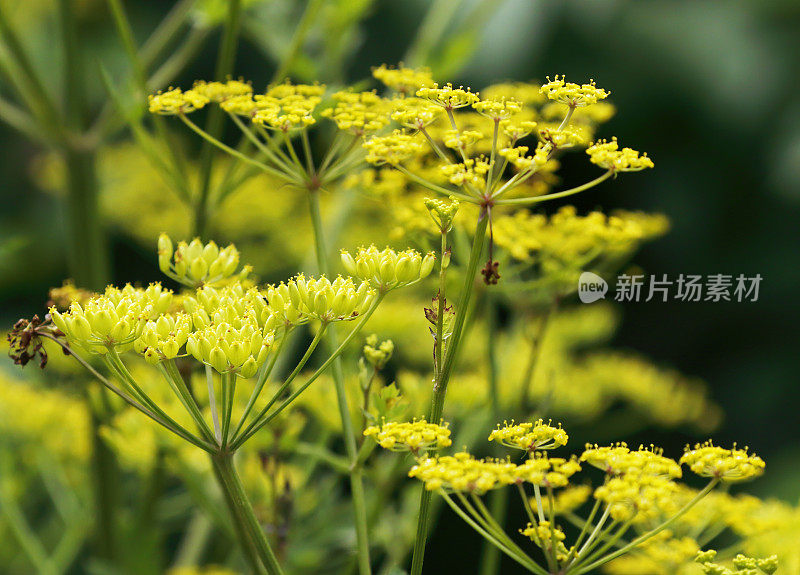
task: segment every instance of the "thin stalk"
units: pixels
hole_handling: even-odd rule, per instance
[[[708,485],[674,515],[657,527],[639,536],[628,544],[604,557],[597,560],[588,565],[580,567],[574,574],[578,575],[589,572],[614,559],[626,553],[631,549],[635,548],[667,528],[689,511],[695,505],[701,500],[719,483],[719,479],[713,478]]]
[[[341,360],[338,356],[332,363],[332,374],[335,385],[346,452],[351,464],[349,476],[353,505],[356,533],[358,567],[360,575],[370,575],[371,567],[366,506],[363,483],[363,471],[361,466],[355,465],[358,459],[358,449],[346,393],[343,369]],[[321,272],[330,274],[327,246],[325,242],[319,203],[319,193],[310,190],[309,195],[309,210],[314,232],[318,266]],[[334,328],[328,331],[328,347],[333,352],[337,347],[337,338]]]
[[[546,571],[534,563],[530,558],[525,555],[521,556],[515,552],[482,527],[456,504],[448,494],[442,492],[442,496],[450,507],[463,520],[482,536],[498,547],[501,551],[518,563],[530,571],[539,575],[549,575]]]
[[[575,542],[566,559],[565,563],[569,565],[578,548],[580,547],[588,531],[589,526],[593,524],[594,519],[601,505],[601,500],[597,499],[587,519],[583,523],[581,530]]]
[[[222,443],[222,434],[216,402],[212,369],[209,365],[205,365],[205,369],[210,407],[216,442],[221,445]]]
[[[173,390],[192,417],[200,432],[209,442],[213,442],[215,438],[212,431],[208,426],[198,405],[185,383],[173,360],[168,360],[159,364],[159,368]]]
[[[599,534],[602,528],[609,516],[609,508],[607,505],[604,512],[582,547],[578,551],[575,557],[575,561],[580,561],[582,554],[588,551],[593,541]]]
[[[207,451],[212,447],[209,443],[195,436],[172,418],[157,405],[141,388],[127,369],[124,364],[115,351],[110,351],[106,356],[107,365],[127,384],[134,395],[145,406],[161,419],[158,421],[166,428],[190,443]]]
[[[447,231],[443,229],[441,232],[441,236],[439,276],[439,285],[437,297],[437,305],[436,339],[434,343],[435,375],[438,379],[442,366],[444,346],[444,315],[446,307],[446,270],[445,261],[447,254]]]
[[[469,260],[466,267],[464,281],[456,309],[456,316],[441,371],[434,383],[433,396],[429,418],[429,422],[437,422],[441,419],[447,387],[455,358],[460,342],[475,280],[478,264],[482,254],[489,217],[483,212],[478,221]],[[432,496],[431,492],[423,488],[421,495],[418,516],[418,520],[412,558],[411,575],[421,575],[429,524],[430,508]]]
[[[322,325],[302,357],[290,375],[286,378],[281,386],[273,395],[267,404],[256,416],[250,424],[241,435],[235,436],[232,442],[232,449],[237,448],[259,428],[261,427],[260,422],[268,412],[269,410],[288,388],[306,364],[315,350],[328,327],[327,322]]]
[[[380,293],[372,307],[363,315],[358,323],[334,352],[328,358],[309,378],[305,383],[296,390],[285,400],[270,414],[258,422],[249,432],[243,433],[241,437],[235,441],[231,449],[236,449],[245,441],[261,428],[272,420],[284,409],[290,404],[324,372],[343,351],[350,342],[360,331],[375,311],[385,295]]]
[[[471,203],[478,203],[478,199],[476,198],[455,190],[442,187],[418,176],[401,165],[397,165],[396,169],[408,177],[409,179],[426,188],[441,194],[447,197],[453,196]]]
[[[631,525],[632,521],[629,519],[620,526],[616,533],[612,533],[612,528],[616,523],[612,523],[605,533],[601,534],[596,541],[594,547],[598,547],[585,556],[582,561],[584,563],[592,562],[602,556],[608,549],[617,544],[617,543],[627,531]]]
[[[500,550],[486,540],[481,554],[480,575],[494,575],[500,572]],[[491,493],[491,499],[489,502],[489,509],[493,517],[500,517],[505,518],[508,508],[508,489],[497,489]]]
[[[495,201],[495,205],[530,205],[554,199],[562,198],[582,192],[591,188],[601,183],[615,174],[614,170],[608,170],[602,175],[582,185],[560,192],[527,198],[500,199]]]
[[[221,488],[238,541],[245,558],[253,572],[259,575],[282,575],[282,571],[261,527],[254,515],[253,509],[239,480],[232,461],[233,455],[229,453],[219,453],[211,456],[212,464],[218,484]],[[262,554],[267,560],[262,559]]]
[[[178,114],[178,116],[189,128],[211,144],[215,146],[236,158],[246,163],[254,166],[274,176],[282,179],[286,179],[286,174],[274,168],[252,158],[225,144],[198,126],[184,114]]]
[[[277,347],[272,353],[269,361],[263,367],[258,377],[252,393],[236,427],[233,433],[234,440],[239,434],[255,404],[268,379],[283,348],[284,343],[288,337],[289,331],[284,331],[278,342]]]

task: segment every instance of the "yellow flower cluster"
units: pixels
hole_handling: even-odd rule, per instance
[[[355,256],[344,250],[341,253],[341,259],[347,273],[369,283],[378,290],[385,291],[413,284],[428,276],[432,271],[435,261],[435,255],[431,252],[423,256],[415,250],[411,249],[399,252],[387,247],[383,250],[378,250],[374,245],[367,248],[359,248]]]
[[[437,83],[433,83],[431,87],[422,87],[416,92],[416,96],[427,100],[447,110],[451,110],[472,105],[480,100],[478,93],[473,93],[469,88],[464,89],[464,87],[454,88],[451,83],[446,84],[440,88]]]
[[[434,458],[427,458],[420,461],[409,471],[409,476],[416,478],[424,482],[426,489],[433,491],[441,489],[448,491],[466,492],[478,494],[483,494],[490,490],[512,484],[517,481],[517,465],[503,460],[477,459],[465,452],[460,452],[450,456],[442,456]]]
[[[455,185],[467,188],[472,187],[480,190],[485,184],[485,177],[489,170],[490,166],[489,161],[484,157],[480,157],[475,159],[465,159],[462,163],[446,164],[440,167],[442,172],[447,178],[449,182]]]
[[[455,130],[449,130],[444,133],[443,141],[446,147],[453,149],[465,151],[484,137],[483,132],[472,130],[465,130],[461,131]]]
[[[501,122],[503,133],[506,137],[508,137],[512,146],[519,140],[524,138],[531,134],[537,126],[537,122],[528,120],[518,121],[513,121],[506,120]]]
[[[423,86],[433,84],[433,80],[429,68],[407,68],[402,63],[395,68],[382,65],[372,70],[373,77],[380,81],[389,88],[405,95],[409,95],[414,93]]]
[[[341,91],[333,94],[333,99],[337,102],[334,106],[323,111],[321,115],[333,120],[339,129],[348,131],[358,136],[362,136],[368,132],[376,132],[385,127],[390,122],[387,112],[390,104],[373,91],[358,92],[346,91]]]
[[[173,250],[173,243],[167,234],[162,233],[158,240],[158,249],[159,269],[167,276],[184,285],[191,287],[199,287],[205,285],[217,285],[225,282],[235,275],[239,266],[240,255],[233,243],[221,250],[213,241],[203,244],[199,238],[195,238],[188,244],[184,241],[179,242],[177,248]],[[238,273],[239,280],[246,278],[252,270],[251,266],[245,266]]]
[[[605,169],[617,172],[633,172],[655,167],[653,162],[645,153],[641,155],[637,151],[630,148],[624,148],[620,150],[616,138],[612,138],[610,142],[603,140],[599,140],[585,150],[589,156],[591,162]]]
[[[545,165],[549,161],[550,150],[544,144],[539,143],[536,148],[533,156],[526,155],[529,150],[529,146],[520,146],[500,149],[497,153],[520,171],[526,171],[532,168],[537,169]],[[515,135],[521,135],[517,131]]]
[[[670,529],[666,529],[638,546],[635,553],[623,555],[605,566],[607,571],[613,575],[632,575],[636,574],[661,575],[689,575],[696,572],[693,560],[699,550],[699,546],[695,539],[687,536],[681,537],[675,536]]]
[[[181,347],[186,343],[193,326],[192,317],[184,313],[180,313],[172,315],[162,315],[156,320],[147,322],[140,337],[134,343],[134,349],[145,357],[148,362],[157,363],[163,359],[174,359],[179,353]]]
[[[52,305],[59,309],[67,309],[71,303],[76,302],[80,304],[84,304],[97,295],[94,292],[81,288],[76,287],[73,281],[67,280],[59,287],[50,288],[48,295],[50,301]]]
[[[684,454],[679,462],[686,465],[696,474],[704,477],[715,478],[727,483],[745,481],[762,475],[765,468],[765,462],[755,454],[749,453],[747,448],[740,449],[735,446],[731,449],[727,449],[713,445],[711,441],[701,444],[696,444],[693,449],[687,446]]]
[[[639,474],[677,478],[682,476],[680,465],[672,459],[663,456],[663,450],[652,446],[648,448],[640,446],[638,450],[632,451],[624,442],[605,447],[588,444],[580,459],[610,475]]]
[[[480,114],[488,118],[493,121],[498,122],[509,118],[522,110],[522,104],[515,100],[506,100],[502,99],[498,100],[489,99],[477,101],[473,104],[473,108]]]
[[[224,321],[200,327],[188,336],[186,343],[186,352],[199,361],[214,368],[218,373],[233,373],[244,378],[253,377],[266,359],[274,338],[273,332],[264,330],[259,326],[254,314],[241,315],[229,314],[229,322]]]
[[[213,324],[236,321],[238,317],[250,316],[258,323],[259,327],[270,329],[275,322],[270,320],[271,314],[264,299],[255,288],[246,289],[241,282],[233,282],[221,287],[203,286],[195,291],[194,295],[184,297],[182,303],[184,311],[191,315],[195,329],[202,329]]]
[[[511,215],[496,215],[493,224],[495,244],[507,250],[515,259],[524,260],[538,259],[542,262],[557,263],[559,267],[583,263],[587,255],[616,257],[625,255],[644,242],[661,236],[668,230],[669,222],[663,215],[620,211],[607,215],[595,210],[584,216],[578,214],[574,206],[564,206],[551,216],[521,211]]]
[[[593,104],[608,97],[609,92],[597,87],[593,79],[588,83],[580,85],[573,83],[566,82],[564,76],[556,75],[552,81],[548,76],[548,82],[541,87],[540,91],[550,99],[574,108],[586,106]]]
[[[716,556],[716,551],[712,550],[697,553],[695,561],[701,565],[704,573],[708,575],[756,575],[760,572],[767,575],[771,575],[777,571],[779,565],[778,558],[776,555],[761,559],[746,556],[742,554],[738,554],[733,558],[732,563],[733,568],[728,568],[720,564],[714,563]]]
[[[135,340],[141,336],[147,320],[156,317],[168,309],[172,300],[172,293],[161,288],[160,284],[152,284],[146,289],[134,288],[127,284],[122,290],[109,286],[103,295],[95,297],[82,305],[74,301],[67,312],[61,313],[54,306],[49,311],[56,327],[65,334],[69,343],[85,351],[96,354],[104,354],[111,350],[121,352],[132,348]]]
[[[575,456],[568,459],[548,457],[545,453],[536,453],[516,468],[515,473],[516,480],[527,482],[540,487],[553,488],[567,487],[571,476],[582,469]]]
[[[559,128],[552,128],[544,127],[538,131],[540,138],[546,143],[550,144],[551,148],[563,149],[583,145],[585,140],[578,129],[571,127]]]
[[[265,95],[258,95],[254,96],[255,108],[252,114],[252,122],[270,129],[278,130],[285,133],[295,129],[308,127],[316,122],[313,113],[322,100],[322,96],[326,89],[324,85],[318,85],[292,84],[288,82],[269,87]]]
[[[374,300],[375,293],[365,280],[356,285],[351,278],[337,277],[332,283],[325,275],[318,278],[308,277],[301,274],[276,286],[268,286],[264,293],[268,304],[268,312],[276,325],[298,325],[314,319],[325,323],[352,320],[366,312]]]
[[[363,432],[366,437],[374,437],[377,443],[385,449],[396,451],[409,451],[414,454],[418,454],[422,451],[431,451],[440,449],[451,445],[450,433],[447,424],[440,425],[427,422],[423,419],[410,422],[384,422],[379,426],[370,426]]]
[[[427,100],[412,97],[399,99],[393,101],[393,106],[394,110],[390,118],[404,127],[415,130],[421,130],[436,120],[443,109]]]
[[[179,88],[170,88],[169,90],[149,95],[149,112],[162,115],[170,115],[187,114],[202,108],[209,103],[209,98],[199,92],[192,90],[183,91]]]
[[[542,104],[546,101],[545,97],[541,91],[541,86],[532,83],[518,82],[509,82],[491,85],[481,91],[482,95],[489,100],[511,100],[523,103],[527,106],[534,106]]]
[[[208,82],[201,80],[195,82],[192,91],[204,97],[208,100],[217,103],[221,103],[233,98],[252,95],[253,91],[251,84],[240,80],[234,80],[230,79],[225,82],[220,82],[216,81]]]
[[[559,562],[565,561],[569,556],[571,549],[567,549],[564,543],[566,536],[562,529],[556,526],[551,526],[550,521],[542,521],[535,525],[528,523],[525,529],[520,530],[521,534],[527,537],[548,554],[552,553],[553,542],[555,542],[556,548],[556,557]]]
[[[396,166],[402,162],[422,152],[424,146],[414,136],[407,134],[400,130],[395,130],[391,134],[384,136],[374,136],[364,141],[363,148],[367,151],[366,160],[369,163],[378,166],[386,164]]]
[[[658,515],[665,501],[672,499],[678,488],[669,476],[651,474],[638,469],[626,471],[620,475],[607,478],[604,484],[598,487],[594,494],[595,498],[605,503],[612,518],[619,521],[629,520],[635,518],[642,521]]]
[[[45,449],[48,456],[61,463],[87,462],[91,452],[90,437],[90,420],[91,416],[87,403],[59,389],[48,389],[37,386],[32,382],[8,377],[4,371],[0,371],[0,436],[5,441],[13,441],[15,454],[21,454],[26,459],[37,450]],[[28,444],[32,449],[24,449]],[[3,481],[11,479],[4,476]],[[52,428],[57,423],[57,429]],[[48,461],[48,465],[55,464]]]
[[[517,424],[506,422],[493,431],[488,437],[489,441],[497,441],[506,446],[527,451],[554,449],[567,444],[568,436],[559,423],[557,427],[550,425],[551,421],[545,423],[542,418],[533,423],[525,422]]]

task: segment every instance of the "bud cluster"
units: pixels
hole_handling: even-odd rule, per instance
[[[341,251],[341,259],[346,270],[349,274],[369,282],[375,287],[383,291],[413,284],[428,276],[432,271],[435,261],[435,255],[431,252],[422,257],[416,250],[410,249],[400,252],[387,248],[379,251],[374,245],[367,248],[359,248],[355,257],[345,250]]]
[[[192,287],[198,287],[204,285],[214,285],[229,279],[235,274],[239,265],[240,254],[233,244],[221,249],[212,241],[204,245],[197,237],[188,244],[182,240],[174,251],[171,239],[165,234],[161,234],[158,241],[159,268],[167,276],[182,284]],[[246,278],[252,268],[248,266],[244,266],[238,275],[242,279]]]
[[[287,282],[266,288],[265,294],[272,319],[275,324],[294,325],[300,324],[312,319],[324,322],[345,321],[356,318],[368,309],[373,300],[375,293],[365,281],[357,285],[349,278],[338,277],[332,283],[325,275],[318,278],[307,277],[301,274]]]

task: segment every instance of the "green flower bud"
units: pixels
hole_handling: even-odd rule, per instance
[[[224,373],[228,371],[228,362],[224,352],[220,347],[213,347],[208,354],[208,362],[217,372]]]
[[[257,372],[259,368],[258,364],[255,359],[251,356],[242,364],[238,372],[241,377],[246,378],[250,378],[254,376]]]

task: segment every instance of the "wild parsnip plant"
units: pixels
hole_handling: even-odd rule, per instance
[[[531,423],[506,422],[490,433],[488,439],[524,453],[524,462],[516,463],[509,459],[477,459],[465,450],[446,456],[431,453],[451,445],[449,428],[420,421],[405,426],[389,423],[369,429],[364,433],[377,436],[379,444],[384,448],[412,453],[417,462],[408,475],[424,482],[426,491],[439,493],[453,511],[481,535],[530,572],[540,574],[588,573],[621,556],[637,552],[687,514],[718,485],[749,480],[763,474],[764,461],[746,449],[724,449],[709,443],[688,448],[678,462],[664,456],[661,449],[651,446],[631,450],[624,442],[605,447],[588,444],[581,455],[568,458],[550,456],[548,452],[567,445],[568,437],[563,428],[541,420]],[[481,499],[490,491],[514,486],[517,490],[529,523],[518,531],[527,541],[526,547],[516,543],[504,530]],[[678,495],[687,488],[676,482],[682,475],[682,464],[709,482],[685,503]],[[603,471],[603,478],[595,489],[574,477],[586,465]],[[676,562],[678,566],[694,557],[700,551],[693,539],[682,543],[689,551]],[[595,500],[586,519],[574,513],[591,497]],[[569,541],[562,526],[573,524],[579,531],[575,541]],[[661,562],[666,563],[671,554],[664,552]],[[541,556],[530,553],[537,547]],[[635,536],[624,538],[632,529]]]
[[[697,560],[708,573],[725,573],[703,549],[730,525],[744,503],[716,488],[761,476],[765,463],[746,449],[699,444],[674,461],[656,447],[588,446],[579,455],[555,456],[568,445],[567,430],[545,418],[558,409],[588,421],[614,401],[625,401],[662,425],[694,425],[710,431],[720,414],[698,386],[631,355],[599,353],[576,360],[575,348],[604,338],[615,322],[604,308],[564,312],[582,270],[607,275],[626,263],[641,244],[664,234],[669,224],[663,216],[632,212],[580,214],[568,205],[549,215],[529,211],[539,204],[584,192],[621,174],[655,167],[647,155],[594,136],[599,126],[613,114],[607,91],[592,82],[574,85],[559,75],[542,86],[520,83],[492,85],[482,92],[435,82],[429,70],[381,66],[372,72],[385,90],[331,89],[320,83],[276,82],[260,93],[244,80],[198,81],[189,89],[171,88],[149,96],[152,117],[174,116],[193,133],[232,158],[221,196],[228,196],[255,171],[271,186],[286,186],[308,201],[308,214],[288,221],[309,220],[318,271],[259,287],[236,248],[198,238],[175,243],[164,233],[158,239],[158,267],[184,291],[172,291],[155,282],[147,287],[108,287],[100,295],[66,287],[54,294],[55,304],[44,321],[20,322],[12,333],[12,351],[19,363],[46,358],[42,339],[55,341],[113,394],[180,440],[179,458],[207,452],[242,552],[252,573],[283,574],[285,534],[267,534],[244,483],[265,470],[251,465],[245,449],[267,435],[275,449],[269,495],[275,508],[280,498],[278,480],[303,475],[306,489],[318,463],[349,481],[348,502],[358,572],[369,575],[384,554],[386,571],[400,567],[411,552],[410,574],[422,574],[431,519],[442,501],[491,545],[529,571],[541,575],[574,575],[629,566],[643,573],[676,572]],[[386,201],[380,222],[396,226],[398,235],[360,221],[378,244],[340,251],[341,277],[331,260],[319,195],[355,185]],[[373,330],[384,309],[397,332],[413,314],[428,325],[407,330],[407,346],[369,336],[356,375],[347,374],[342,357],[368,323]],[[556,191],[561,154],[581,149],[602,173],[584,184]],[[505,519],[483,497],[516,490],[527,521],[508,532]],[[226,117],[241,132],[242,144],[233,147],[194,119],[207,108]],[[136,427],[122,410],[105,431],[108,443],[134,461],[127,438],[136,436]],[[405,501],[397,521],[409,531],[379,544],[381,509],[394,499]],[[487,437],[496,449],[511,448],[523,457],[478,457],[480,430],[509,417]],[[410,455],[416,462],[408,474],[424,484],[419,496],[396,481],[408,460],[376,452],[375,446]],[[278,443],[290,435],[295,456],[305,460],[301,473],[280,458]],[[773,573],[775,560],[736,558],[733,567]],[[514,331],[501,333],[496,312],[501,301],[515,310]],[[313,440],[294,441],[306,431],[297,415],[304,413],[321,432]],[[709,481],[698,490],[679,482],[684,467]],[[728,515],[717,520],[700,516],[711,502],[725,502]],[[413,365],[400,365],[394,386],[383,380],[387,365],[399,358]],[[422,249],[382,247],[400,234]],[[239,163],[248,169],[238,180],[230,174]],[[406,299],[385,297],[401,287]],[[154,392],[152,373],[161,377]]]

